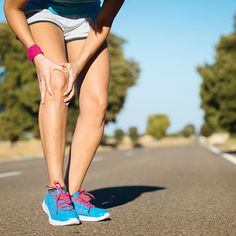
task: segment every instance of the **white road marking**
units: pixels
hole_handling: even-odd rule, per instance
[[[206,139],[204,137],[200,137],[199,141],[201,145],[205,147],[212,152],[218,156],[219,156],[227,160],[236,165],[236,157],[230,154],[222,152],[220,149],[212,145],[206,143]]]
[[[14,171],[10,172],[0,173],[0,178],[8,177],[21,175],[23,173],[20,171]]]
[[[233,156],[229,154],[225,153],[224,153],[220,155],[222,156],[220,157],[222,157],[231,162],[235,164],[236,166],[236,157]]]
[[[215,146],[209,145],[208,144],[208,148],[214,153],[218,155],[222,154],[221,153],[220,149],[216,148]]]

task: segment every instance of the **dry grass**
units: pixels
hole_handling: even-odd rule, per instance
[[[236,137],[230,137],[229,140],[224,143],[224,144],[216,146],[219,148],[223,151],[226,152],[231,152],[236,151]]]
[[[4,141],[0,142],[0,159],[18,159],[25,158],[40,157],[44,157],[41,144],[41,141],[37,139],[32,139],[30,140],[19,141],[13,144],[9,141]],[[66,149],[66,152],[68,152],[68,146]]]
[[[19,159],[33,158],[37,158],[39,157],[43,158],[44,156],[41,144],[41,141],[38,139],[30,139],[32,140],[19,141],[14,144],[8,141],[1,141],[0,144],[0,160]],[[142,144],[143,147],[154,147],[167,146],[182,145],[190,143],[193,139],[193,137],[188,138],[180,137],[167,137],[162,139],[157,141],[158,140],[147,141]],[[129,143],[123,143],[122,145],[118,145],[116,149],[131,149],[132,145]],[[97,152],[104,151],[108,151],[112,150],[112,147],[108,146],[103,146],[99,145]],[[66,146],[65,155],[68,155],[70,146],[68,146],[70,145]]]

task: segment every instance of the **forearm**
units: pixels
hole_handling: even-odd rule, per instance
[[[114,19],[122,5],[124,1],[125,0],[105,0],[99,14],[90,30],[90,31],[82,49],[78,63],[84,67],[88,61],[94,54],[106,39],[109,33]]]
[[[23,44],[25,47],[29,47],[31,45],[35,43],[29,27],[25,17],[24,13],[21,9],[21,7],[28,1],[24,0],[16,0],[18,1],[5,0],[4,10],[7,21],[12,30]]]
[[[110,31],[110,28],[108,27],[103,27],[102,32],[98,33],[91,29],[82,49],[78,63],[84,67],[87,63],[89,60],[106,39]]]

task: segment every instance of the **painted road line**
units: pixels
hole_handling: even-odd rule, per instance
[[[227,160],[236,165],[236,157],[230,154],[226,153],[225,153],[218,148],[212,145],[206,143],[206,139],[204,137],[200,137],[199,140],[200,144],[205,147],[212,152],[218,156],[219,156]]]
[[[221,154],[222,157],[231,162],[235,164],[236,166],[236,157],[235,157],[232,155],[225,153]]]
[[[206,145],[207,148],[212,152],[218,156],[219,156],[227,160],[236,165],[236,157],[233,156],[233,155],[226,153],[223,152],[219,149],[212,145]]]
[[[3,178],[8,177],[21,175],[23,173],[20,171],[14,171],[10,172],[0,173],[0,178]]]
[[[220,155],[222,153],[220,149],[216,148],[215,146],[209,145],[208,144],[208,148],[214,153],[218,155]]]

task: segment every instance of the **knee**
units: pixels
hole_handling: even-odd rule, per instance
[[[99,95],[101,96],[94,96],[88,99],[88,105],[86,110],[87,116],[91,116],[89,117],[99,125],[102,125],[105,121],[105,119],[106,111],[108,103],[107,96],[103,96]]]
[[[107,97],[105,96],[96,96],[92,99],[91,103],[92,101],[92,107],[94,112],[96,113],[97,117],[101,119],[105,117],[104,116],[106,112],[108,101],[107,102]]]
[[[106,112],[107,106],[108,104],[107,97],[103,97],[105,98],[101,98],[97,99],[96,104],[95,104],[97,108],[97,113],[100,114],[100,115],[103,119]]]
[[[60,71],[54,70],[51,75],[51,87],[54,93],[57,94],[63,94],[67,87],[68,81],[66,74]]]

